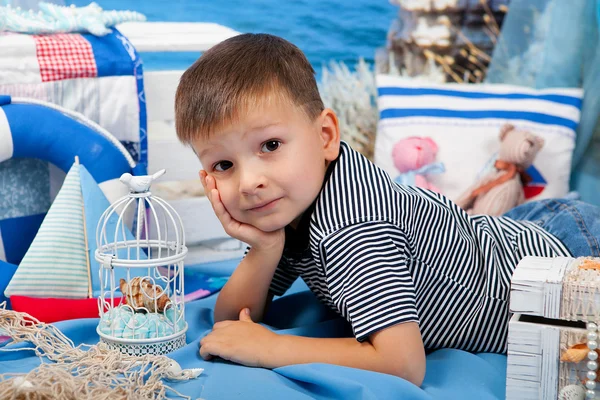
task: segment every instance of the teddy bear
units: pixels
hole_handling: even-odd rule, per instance
[[[532,179],[525,172],[532,164],[536,156],[544,144],[544,139],[528,131],[517,129],[512,124],[505,124],[499,131],[500,147],[497,159],[493,168],[454,202],[470,214],[483,214],[497,216],[501,215],[525,201],[523,186]]]
[[[434,191],[439,193],[440,191],[436,186],[429,182],[427,175],[443,173],[445,170],[443,164],[434,162],[437,154],[438,148],[437,144],[430,137],[420,137],[414,136],[399,140],[394,146],[392,152],[392,158],[395,166],[400,173],[395,179],[396,183],[416,186]]]

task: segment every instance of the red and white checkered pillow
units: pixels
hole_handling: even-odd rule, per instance
[[[91,44],[79,34],[68,34],[38,35],[34,36],[41,77],[43,82],[77,78],[93,77],[97,77],[97,68]]]

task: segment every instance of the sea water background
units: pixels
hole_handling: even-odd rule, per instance
[[[375,48],[385,46],[386,32],[398,11],[398,7],[391,4],[387,0],[146,0],[95,0],[103,9],[130,10],[141,12],[151,21],[213,22],[225,25],[239,32],[268,33],[280,36],[296,44],[307,56],[319,75],[323,65],[327,65],[330,61],[342,61],[351,66],[361,57],[371,64],[374,59]],[[200,53],[162,53],[142,54],[146,70],[185,69],[197,59]],[[65,4],[86,5],[92,0],[66,0]]]

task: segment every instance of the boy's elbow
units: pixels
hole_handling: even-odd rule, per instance
[[[404,368],[396,375],[414,384],[419,387],[422,385],[425,375],[425,363],[421,366],[417,366],[406,368]]]
[[[422,385],[425,375],[426,368],[426,364],[424,360],[422,361],[412,362],[405,360],[394,360],[391,365],[387,366],[388,373],[408,381],[420,387]]]
[[[409,381],[415,385],[420,386],[424,379],[426,367],[426,359],[425,352],[418,324],[414,322],[408,322],[395,325],[377,332],[370,336],[370,341],[377,352],[381,363],[385,372],[399,377]]]

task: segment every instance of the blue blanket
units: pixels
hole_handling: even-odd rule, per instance
[[[217,294],[188,303],[186,307],[186,318],[188,322],[187,346],[170,354],[184,368],[199,367],[205,369],[198,379],[169,385],[194,399],[199,398],[208,400],[217,399],[346,399],[505,399],[506,356],[495,354],[473,354],[463,351],[446,349],[433,352],[427,355],[427,373],[421,388],[394,376],[356,369],[324,364],[312,364],[294,365],[270,370],[246,367],[219,360],[207,362],[201,359],[198,353],[199,339],[210,330],[213,322],[212,313]],[[264,323],[278,333],[308,336],[333,337],[346,336],[350,333],[348,324],[320,304],[301,281],[297,281],[286,295],[275,300]],[[98,319],[82,319],[56,323],[57,327],[77,344],[83,343],[92,344],[99,340],[95,331]],[[0,373],[26,372],[40,364],[31,350],[17,352],[0,352]]]

